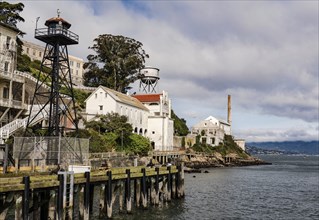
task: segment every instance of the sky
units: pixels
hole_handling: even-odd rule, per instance
[[[61,10],[61,17],[72,24],[70,30],[80,36],[79,45],[69,46],[69,54],[85,59],[94,52],[87,48],[93,45],[93,40],[101,34],[121,35],[132,38],[143,43],[143,47],[150,57],[144,65],[160,68],[160,79],[157,91],[167,90],[172,101],[172,106],[177,115],[186,120],[189,128],[210,115],[223,120],[227,120],[227,96],[232,95],[232,131],[235,138],[242,138],[249,142],[272,141],[319,140],[318,114],[319,108],[319,81],[318,77],[319,61],[318,28],[319,30],[319,1],[191,1],[102,1],[61,1],[29,0],[23,1],[25,8],[21,14],[25,21],[17,26],[26,33],[24,40],[42,44],[33,37],[37,17],[40,17],[37,27],[43,27],[46,20],[57,15],[57,9]],[[131,92],[139,91],[137,82]],[[18,1],[8,1],[14,3]]]

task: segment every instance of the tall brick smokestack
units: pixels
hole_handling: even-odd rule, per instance
[[[227,117],[227,121],[231,126],[231,121],[232,123],[231,118],[231,95],[228,95],[228,112]]]

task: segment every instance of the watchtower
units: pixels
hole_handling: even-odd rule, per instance
[[[150,67],[146,67],[140,70],[141,77],[140,80],[140,91],[147,93],[156,93],[156,90],[159,79],[160,79],[159,74],[159,69],[157,68]]]
[[[42,61],[40,70],[38,74],[35,90],[31,105],[29,118],[27,124],[27,128],[35,124],[36,120],[39,120],[42,116],[47,118],[47,125],[44,126],[47,128],[47,136],[58,136],[63,133],[65,129],[78,130],[78,123],[72,83],[68,53],[68,45],[78,44],[79,39],[78,35],[70,31],[71,24],[62,18],[61,19],[59,10],[57,17],[50,18],[45,23],[46,28],[37,28],[35,31],[35,38],[46,43],[46,45]],[[49,87],[49,89],[44,89],[45,85]]]

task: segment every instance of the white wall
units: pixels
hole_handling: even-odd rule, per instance
[[[166,117],[149,117],[148,122],[148,129],[149,133],[148,138],[149,136],[150,140],[154,142],[155,146],[154,150],[159,151],[169,151],[173,150],[173,120],[170,119]]]
[[[127,116],[129,122],[132,126],[134,132],[143,136],[147,135],[148,131],[148,119],[149,113],[147,110],[141,109],[131,105],[125,103],[119,102],[112,97],[112,95],[101,87],[94,91],[86,101],[86,106],[87,120],[89,121],[93,119],[97,114],[102,115],[113,112],[118,114]]]

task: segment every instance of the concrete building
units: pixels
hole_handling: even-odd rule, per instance
[[[245,139],[234,139],[235,143],[244,151],[246,150],[245,145]]]
[[[153,150],[162,151],[173,151],[173,146],[174,124],[171,118],[171,101],[168,96],[167,92],[164,91],[160,94],[144,94],[134,95],[133,97],[137,98],[143,104],[150,110],[150,114],[148,118],[148,127],[149,133],[148,137],[149,137],[152,143]]]
[[[84,62],[83,59],[70,55],[69,56],[69,62],[72,79],[72,83],[76,85],[83,85],[83,76],[84,72],[83,67]],[[45,47],[27,41],[23,41],[23,47],[22,45],[23,52],[21,53],[28,55],[31,59],[33,61],[35,60],[42,61],[45,50]]]
[[[132,124],[133,132],[143,136],[148,136],[148,122],[149,110],[140,102],[135,98],[127,95],[105,87],[99,86],[86,100],[86,112],[88,121],[94,120],[97,115],[104,115],[112,112],[127,116],[129,124]]]
[[[15,73],[16,68],[17,48],[17,44],[16,40],[20,30],[12,26],[0,22],[0,127],[1,127],[19,117],[27,108],[25,101],[25,78]],[[6,134],[0,134],[0,138],[1,137]]]
[[[209,116],[209,117],[193,126],[191,130],[191,134],[196,136],[199,135],[201,136],[201,143],[205,143],[214,146],[216,146],[223,142],[224,138],[224,135],[227,134],[230,129],[230,125],[227,123],[219,120],[212,116]]]

